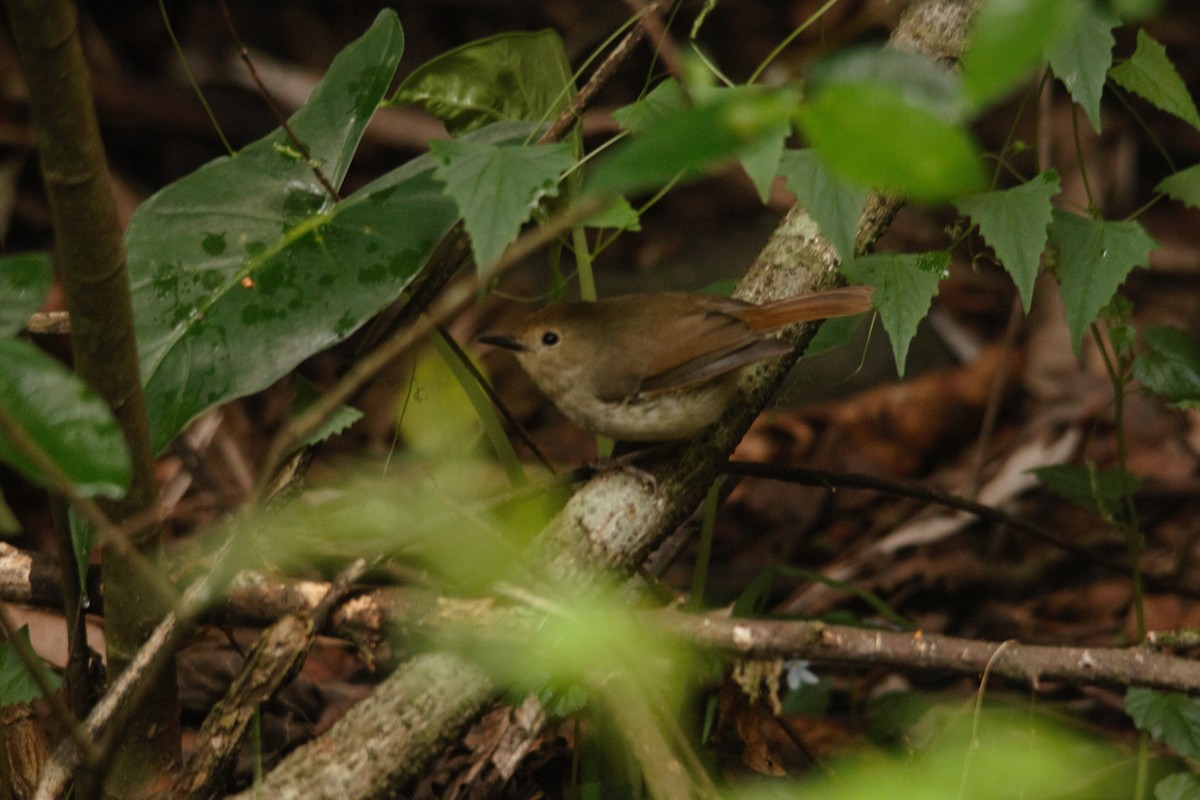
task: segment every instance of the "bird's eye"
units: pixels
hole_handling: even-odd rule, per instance
[[[553,346],[559,343],[560,338],[559,334],[553,331],[547,331],[542,334],[541,343],[546,346]]]

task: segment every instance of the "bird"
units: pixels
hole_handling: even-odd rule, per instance
[[[751,365],[789,353],[793,346],[771,334],[798,323],[859,314],[872,310],[870,286],[849,286],[757,304],[708,294],[672,291],[636,293],[597,300],[556,303],[531,314],[510,334],[480,336],[480,342],[510,350],[537,387],[576,425],[589,432],[628,442],[666,442],[690,439],[717,420],[733,400],[741,373]]]

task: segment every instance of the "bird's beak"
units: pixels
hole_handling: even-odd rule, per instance
[[[510,350],[518,352],[524,351],[527,348],[510,335],[486,335],[478,337],[478,341]]]

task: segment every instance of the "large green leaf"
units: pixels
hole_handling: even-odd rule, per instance
[[[426,154],[362,188],[328,212],[315,215],[288,231],[263,255],[240,256],[241,266],[193,311],[186,303],[163,308],[168,320],[180,319],[169,347],[144,378],[154,444],[160,450],[192,418],[213,405],[266,387],[307,357],[343,339],[398,297],[459,219],[458,210],[434,175],[437,160]],[[467,140],[487,144],[525,139],[531,130],[528,123],[502,123],[468,135]],[[172,290],[189,271],[169,272],[164,291]]]
[[[908,348],[920,322],[928,313],[933,295],[937,294],[939,281],[944,277],[949,263],[949,254],[942,252],[921,254],[876,254],[844,262],[841,268],[844,274],[852,280],[875,287],[872,301],[891,340],[895,361],[899,375],[903,377]]]
[[[49,356],[24,341],[0,338],[0,405],[7,414],[85,495],[119,497],[125,492],[130,479],[130,461],[124,437],[105,403],[78,378]],[[54,486],[55,482],[0,433],[0,457],[43,485]]]
[[[1047,50],[1047,56],[1055,75],[1067,88],[1075,102],[1085,111],[1096,133],[1100,134],[1100,102],[1108,69],[1112,62],[1112,51],[1115,41],[1111,31],[1120,24],[1119,19],[1109,11],[1094,3],[1084,3],[1076,21],[1053,42]]]
[[[570,143],[522,146],[518,143],[503,144],[471,139],[432,142],[430,151],[437,162],[436,177],[445,184],[447,193],[452,197],[463,217],[466,230],[470,235],[476,263],[479,268],[489,267],[499,259],[507,245],[516,239],[522,224],[528,220],[541,202],[558,194],[561,174],[574,162]]]
[[[395,104],[419,103],[444,122],[449,132],[459,135],[498,121],[511,120],[545,121],[553,118],[567,105],[574,93],[573,77],[561,38],[553,29],[534,32],[507,33],[469,43],[435,58],[413,71],[401,84],[389,102]]]
[[[142,369],[154,447],[161,451],[188,421],[212,405],[264,388],[309,355],[349,335],[373,313],[396,297],[454,221],[454,205],[440,196],[429,159],[418,160],[386,176],[336,205],[283,132],[278,130],[230,158],[218,159],[153,196],[137,211],[126,236]],[[365,35],[345,49],[336,59],[306,105],[291,118],[291,126],[330,181],[339,185],[363,131],[393,77],[404,41],[395,13],[385,10]]]
[[[1058,274],[1074,349],[1078,352],[1083,336],[1100,311],[1111,301],[1117,289],[1133,268],[1147,266],[1149,251],[1158,246],[1141,225],[1134,221],[1099,221],[1054,209],[1049,241],[1058,248]]]
[[[1160,109],[1178,117],[1200,131],[1200,116],[1184,82],[1167,55],[1165,47],[1144,31],[1139,29],[1136,50],[1130,59],[1112,68],[1108,74],[1124,88],[1141,96]]]
[[[29,318],[44,302],[53,278],[53,271],[50,255],[43,253],[27,253],[0,257],[0,337],[10,336],[24,328]]]
[[[1051,221],[1051,198],[1060,191],[1058,175],[1051,169],[1026,183],[1009,189],[959,197],[955,202],[956,207],[978,224],[982,235],[995,252],[998,259],[1012,277],[1020,293],[1025,311],[1029,311],[1040,259],[1048,237],[1047,229]]]
[[[967,96],[977,106],[1005,94],[1042,59],[1043,50],[1069,29],[1080,5],[1076,0],[989,0],[982,4],[973,22],[971,40],[962,59],[964,88]]]

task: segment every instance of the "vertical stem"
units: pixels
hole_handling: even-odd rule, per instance
[[[1124,398],[1127,381],[1126,367],[1118,353],[1109,354],[1097,324],[1092,324],[1091,331],[1100,353],[1114,391],[1114,420],[1117,454],[1117,463],[1120,476],[1122,501],[1124,508],[1124,519],[1119,522],[1125,536],[1133,586],[1133,602],[1136,620],[1137,640],[1139,644],[1145,640],[1146,632],[1143,599],[1143,582],[1140,570],[1140,558],[1143,547],[1143,537],[1131,489],[1128,481],[1126,432],[1124,422]]]
[[[72,347],[76,373],[106,400],[123,431],[132,456],[132,485],[123,499],[101,504],[108,516],[117,523],[151,509],[156,501],[154,464],[141,385],[122,234],[79,37],[76,8],[67,0],[4,0],[28,89],[43,175],[54,226],[59,265],[72,322]],[[174,671],[167,670],[150,692],[128,736],[111,767],[110,794],[135,797],[137,785],[159,775],[179,758],[178,704]],[[158,589],[140,578],[134,566],[110,545],[102,550],[109,672],[119,674],[167,609]],[[151,560],[159,556],[160,530],[156,523],[133,533],[132,544]]]

